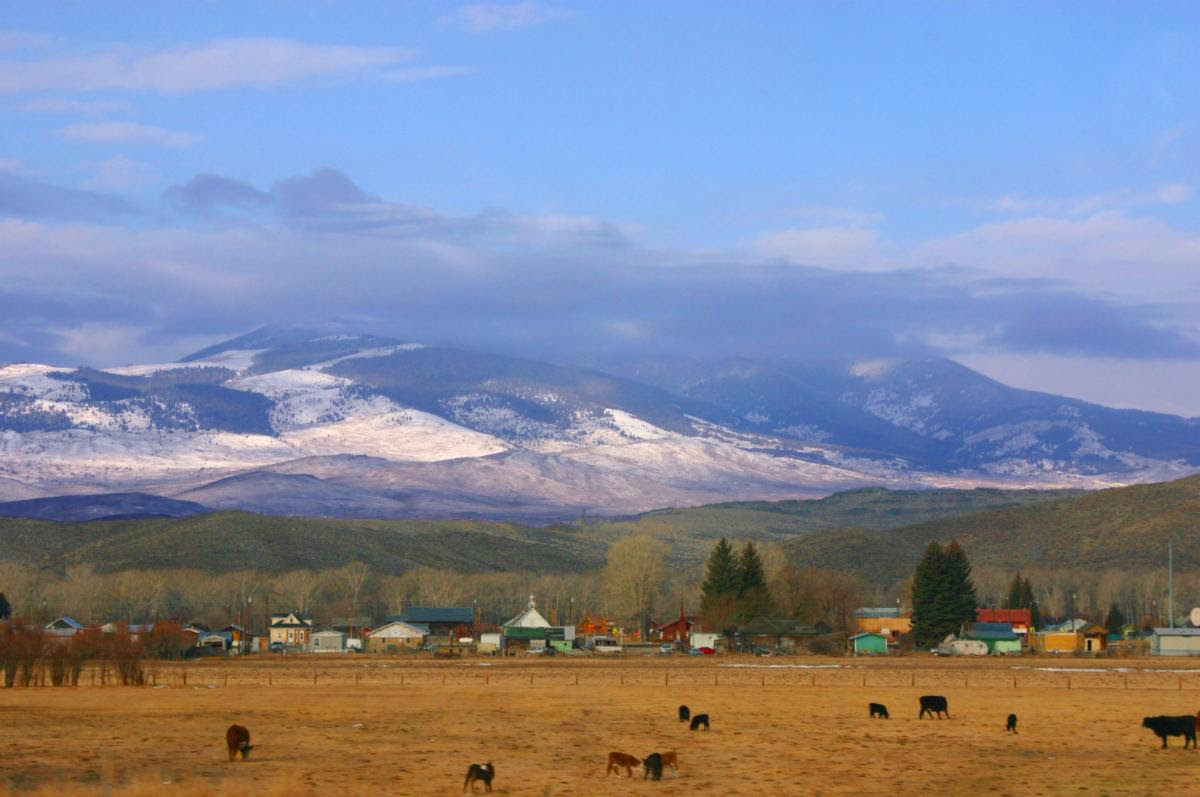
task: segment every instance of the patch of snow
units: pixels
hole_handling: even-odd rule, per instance
[[[769,416],[753,411],[744,414],[743,418],[749,422],[757,424],[763,424],[770,420]]]
[[[894,369],[901,361],[893,358],[891,359],[881,359],[857,361],[851,365],[850,370],[851,375],[861,378],[877,378],[885,375]]]
[[[366,349],[340,356],[321,362],[304,366],[306,369],[321,370],[347,360],[356,359],[371,359],[383,357],[399,352],[414,351],[427,348],[427,344],[413,343],[404,343]]]
[[[204,367],[219,367],[228,369],[240,374],[251,367],[255,356],[267,350],[265,349],[254,349],[250,350],[231,350],[220,352],[204,359],[188,362],[178,362],[142,365],[130,365],[102,369],[108,373],[131,376],[148,376],[160,371],[164,371]]]

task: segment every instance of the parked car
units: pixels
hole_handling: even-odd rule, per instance
[[[671,654],[675,651],[674,645],[668,643],[664,643],[660,645],[659,652],[662,654]]]

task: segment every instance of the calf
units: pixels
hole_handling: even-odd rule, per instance
[[[690,731],[696,731],[702,724],[705,731],[709,731],[709,717],[705,712],[692,717],[690,725]]]
[[[1197,744],[1197,717],[1193,715],[1184,715],[1182,716],[1163,716],[1147,717],[1143,719],[1142,726],[1152,730],[1162,741],[1162,748],[1167,748],[1167,736],[1185,736],[1185,750],[1190,742],[1194,749]]]
[[[645,771],[643,779],[650,777],[655,780],[661,780],[663,762],[660,753],[652,753],[647,758],[642,760]]]
[[[233,723],[227,730],[226,735],[226,740],[229,760],[233,762],[239,752],[244,762],[253,746],[250,743],[250,736],[248,730],[244,727]]]
[[[627,771],[627,776],[632,778],[632,768],[641,765],[641,760],[635,756],[617,752],[610,752],[608,756],[608,763],[606,771],[606,776],[615,770],[619,773],[619,768],[625,768]]]
[[[678,711],[678,715],[679,721],[684,722],[689,721],[690,717],[690,709],[685,705],[680,705]]]
[[[932,719],[935,714],[940,718],[943,713],[949,719],[947,699],[943,696],[931,695],[919,696],[920,708],[918,719],[921,719],[927,712]]]
[[[1011,714],[1007,716],[1006,728],[1006,732],[1017,733],[1017,715]]]
[[[869,712],[871,718],[876,718],[889,719],[889,714],[885,705],[877,703],[869,703]]]
[[[494,777],[495,769],[490,761],[485,764],[481,765],[474,763],[470,764],[467,772],[463,792],[469,789],[474,793],[474,783],[477,781],[483,781],[487,792],[492,792],[491,782]]]

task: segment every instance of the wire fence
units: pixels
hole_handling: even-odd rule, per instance
[[[232,660],[202,664],[146,662],[143,685],[134,688],[321,688],[450,688],[655,687],[842,689],[864,688],[929,689],[1104,689],[1200,691],[1200,671],[1120,667],[1107,668],[1030,666],[933,668],[838,665],[761,665],[713,664],[708,666],[675,668],[611,662],[558,666],[512,665],[473,661],[426,664],[393,663],[375,660],[359,663],[299,661],[276,666]],[[114,688],[120,684],[98,666],[87,666],[81,674],[77,688]],[[29,688],[49,687],[47,681],[35,679]]]

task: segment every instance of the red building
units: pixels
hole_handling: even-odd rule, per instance
[[[1028,644],[1032,615],[1031,610],[1027,608],[1019,609],[997,609],[979,608],[977,612],[977,621],[991,623],[1008,623],[1012,625],[1013,630],[1021,639],[1023,644]]]
[[[653,634],[664,642],[688,645],[690,640],[690,634],[694,631],[701,631],[698,615],[686,616],[681,602],[679,617],[673,620],[653,627]]]

